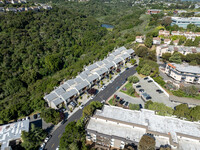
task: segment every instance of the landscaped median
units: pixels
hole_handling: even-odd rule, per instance
[[[135,90],[132,85],[133,84],[128,82],[120,91],[121,92],[122,92],[130,96],[135,97],[139,97],[139,95]]]

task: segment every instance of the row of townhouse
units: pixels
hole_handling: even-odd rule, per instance
[[[176,31],[172,31],[170,35],[170,32],[165,30],[160,30],[159,33],[159,35],[162,35],[166,37],[177,35],[178,36],[184,36],[188,39],[190,39],[194,40],[195,38],[200,36],[200,32],[184,32]]]
[[[52,7],[48,5],[43,5],[45,6],[39,6],[25,7],[13,8],[15,7],[10,8],[12,7],[8,8],[0,7],[0,12],[20,12],[32,10],[35,11],[39,11],[40,9],[44,9],[48,10],[52,9]]]
[[[71,79],[65,82],[61,85],[55,89],[49,94],[44,96],[44,98],[47,102],[49,106],[55,109],[57,109],[63,106],[64,105],[67,107],[71,101],[75,100],[81,95],[84,93],[87,93],[87,89],[88,90],[93,86],[97,84],[101,80],[106,77],[108,77],[109,73],[110,73],[119,69],[128,61],[134,56],[134,50],[132,49],[128,49],[128,51],[125,47],[121,47],[108,54],[108,57],[101,61],[95,62],[95,63],[84,68],[84,71],[77,75],[75,79]]]
[[[200,145],[200,123],[196,122],[191,122],[172,117],[156,115],[155,111],[145,109],[141,109],[140,111],[136,110],[132,110],[124,109],[120,107],[104,105],[101,110],[97,110],[87,123],[86,128],[86,140],[95,143],[95,148],[101,148],[109,150],[110,149],[124,149],[125,145],[131,144],[137,145],[144,134],[154,137],[157,150],[161,146],[166,146],[166,145],[170,146],[172,150],[195,150],[199,149]]]
[[[198,66],[191,66],[185,63],[183,64],[181,64],[170,63],[166,65],[165,72],[166,74],[177,81],[182,82],[184,82],[196,84],[200,84],[200,67]]]
[[[164,44],[156,47],[156,52],[157,56],[162,57],[163,54],[165,53],[169,53],[173,54],[174,52],[178,52],[184,55],[191,54],[200,53],[200,48],[196,47],[179,46],[177,46]]]
[[[23,3],[27,3],[27,1],[25,0],[4,0],[6,1],[0,0],[0,4],[16,4]]]
[[[136,41],[138,43],[144,43],[145,39],[145,36],[136,36],[135,42]],[[161,39],[158,37],[154,37],[153,40],[153,44],[156,45],[160,45],[161,43]]]

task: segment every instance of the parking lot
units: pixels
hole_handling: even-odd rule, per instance
[[[149,78],[145,80],[144,78],[139,77],[140,80],[139,83],[133,85],[133,86],[136,90],[141,95],[143,92],[139,92],[142,91],[139,89],[144,89],[145,94],[146,92],[149,96],[150,95],[152,101],[155,102],[163,103],[168,106],[174,108],[177,104],[170,102],[169,98],[164,92],[160,93],[155,90],[162,90],[164,89],[160,89],[154,82],[148,82],[150,79]],[[140,87],[138,87],[138,88],[135,86],[140,85],[142,86]]]

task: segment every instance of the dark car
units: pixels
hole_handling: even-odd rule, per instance
[[[140,88],[141,86],[142,85],[137,85],[136,88]]]
[[[163,93],[163,91],[159,89],[157,89],[156,92],[161,93]]]
[[[120,100],[119,102],[122,106],[125,102],[124,100]]]
[[[139,92],[144,92],[144,89],[139,89]]]
[[[151,96],[148,96],[147,95],[146,100],[149,100],[153,98]]]
[[[121,87],[116,87],[116,91],[117,90]]]
[[[152,80],[148,80],[148,83],[154,82]]]
[[[127,103],[126,101],[125,106],[128,107],[129,103],[128,101]]]
[[[149,77],[145,77],[144,80],[147,80],[148,78]]]
[[[126,70],[130,69],[128,68],[127,66]]]
[[[37,119],[37,114],[34,114],[33,117],[35,119]]]

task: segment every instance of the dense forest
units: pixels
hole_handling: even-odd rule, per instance
[[[142,22],[139,18],[144,12],[144,10],[129,7],[129,11],[126,15],[120,16],[114,21],[116,25],[113,31],[108,31],[104,28],[101,27],[101,22],[91,15],[92,11],[87,14],[86,12],[77,12],[77,9],[54,6],[51,11],[43,10],[36,12],[30,11],[28,12],[0,14],[0,123],[2,123],[28,115],[35,111],[39,111],[46,107],[45,101],[43,99],[44,94],[48,93],[64,79],[68,79],[80,72],[84,65],[91,63],[95,60],[101,59],[105,57],[109,51],[113,50],[117,46],[121,46],[134,40],[135,36],[134,31],[128,34],[122,35],[123,31],[138,25],[138,23]]]

